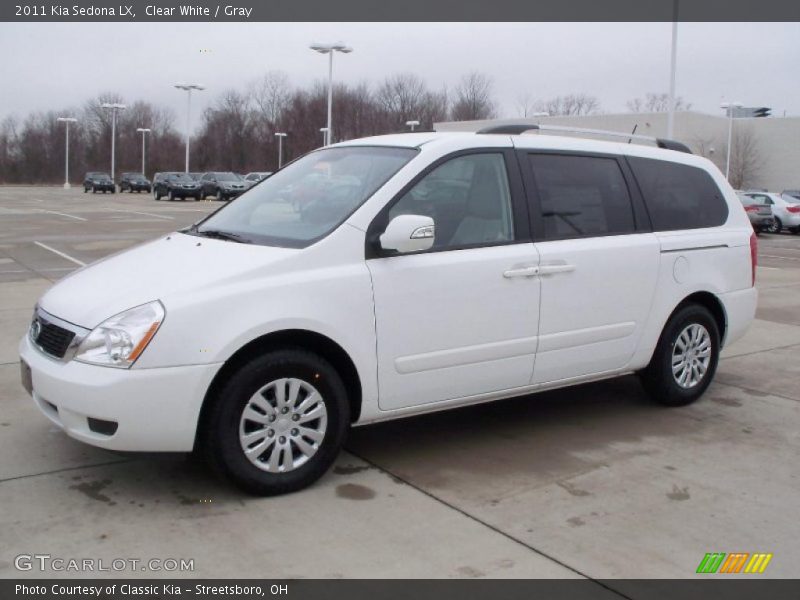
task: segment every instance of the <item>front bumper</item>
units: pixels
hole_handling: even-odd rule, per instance
[[[20,358],[30,367],[33,401],[49,419],[73,438],[101,448],[123,451],[185,452],[192,451],[200,411],[207,389],[222,364],[215,364],[149,369],[120,369],[90,365],[74,361],[64,363],[48,357],[33,346],[26,335],[19,344]],[[117,424],[113,434],[101,433],[94,420]]]
[[[133,191],[143,191],[150,192],[151,190],[151,186],[147,184],[140,184],[134,183],[127,186]]]
[[[175,197],[183,198],[190,197],[197,197],[201,195],[201,189],[199,188],[190,189],[180,188],[174,188],[170,190]]]

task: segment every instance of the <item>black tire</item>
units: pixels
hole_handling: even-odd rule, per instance
[[[93,185],[91,189],[93,194],[96,194],[97,192],[96,188]]]
[[[200,201],[201,199],[201,198],[200,194],[198,194],[194,196],[195,201]]]
[[[88,193],[88,187],[87,189],[84,185],[83,191],[84,193]]]
[[[684,406],[696,401],[705,391],[713,379],[718,364],[720,348],[720,335],[717,323],[710,311],[701,305],[690,303],[678,308],[667,323],[661,335],[650,363],[640,374],[642,384],[651,397],[657,402],[666,406]],[[710,343],[710,352],[709,361],[705,372],[696,384],[688,388],[680,386],[672,372],[673,350],[682,332],[691,325],[700,325],[709,333]]]
[[[160,201],[162,196],[161,195],[158,191],[154,191],[153,193],[155,201]]]
[[[176,197],[175,196],[174,192],[171,190],[170,190],[167,197],[170,202],[174,201]]]
[[[772,225],[768,229],[769,233],[778,234],[780,233],[783,227],[782,221],[778,217],[774,217]]]
[[[293,492],[309,486],[323,475],[333,463],[345,441],[350,426],[350,412],[346,389],[338,373],[325,359],[311,352],[301,349],[287,349],[269,352],[248,362],[225,381],[214,396],[210,398],[198,436],[199,446],[207,461],[214,470],[248,493],[261,496],[267,496]],[[239,439],[240,419],[252,396],[263,386],[281,378],[296,378],[309,383],[319,392],[327,413],[327,425],[324,436],[315,453],[303,464],[289,471],[281,473],[270,472],[255,465],[245,455]]]

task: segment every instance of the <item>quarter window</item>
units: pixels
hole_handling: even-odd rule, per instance
[[[611,158],[546,154],[530,154],[529,158],[539,196],[545,240],[632,233],[636,229],[631,200],[625,180],[616,159]]]
[[[701,168],[659,160],[630,157],[629,162],[643,194],[655,231],[664,231],[710,227],[723,225],[727,219],[728,213],[727,204],[718,187],[709,174]]]
[[[504,156],[498,153],[466,155],[454,158],[435,168],[399,199],[389,210],[389,219],[405,214],[423,215],[433,218],[435,226],[435,236],[434,249],[443,249],[495,244],[512,241],[514,237],[511,198]]]

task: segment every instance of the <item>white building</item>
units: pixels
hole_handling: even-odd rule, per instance
[[[759,188],[780,192],[785,189],[800,189],[800,117],[769,117],[765,118],[736,118],[733,122],[733,137],[730,180],[736,187]],[[653,113],[636,113],[518,119],[501,119],[436,123],[434,129],[438,131],[476,131],[487,126],[523,122],[571,126],[631,133],[636,128],[636,133],[656,137],[667,137],[667,112]],[[729,119],[723,115],[717,116],[691,111],[680,111],[675,114],[674,133],[672,138],[689,146],[693,152],[711,159],[724,173],[726,168],[727,142]]]

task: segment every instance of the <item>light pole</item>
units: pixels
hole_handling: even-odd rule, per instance
[[[332,141],[332,82],[333,56],[334,52],[348,53],[352,52],[352,48],[347,46],[341,42],[328,44],[314,43],[309,48],[322,54],[329,54],[329,60],[328,96],[327,103],[327,133],[325,141],[325,145],[329,145]]]
[[[675,100],[676,77],[677,43],[678,27],[678,4],[679,0],[673,0],[673,13],[672,32],[671,55],[670,78],[670,82],[668,104],[667,133],[667,137],[672,139],[674,135],[674,123],[676,98]]]
[[[420,125],[420,122],[417,120],[410,120],[405,123],[411,130],[411,132],[414,132],[415,128],[415,127]]]
[[[111,151],[111,177],[112,181],[115,181],[115,138],[117,115],[118,111],[126,109],[126,105],[117,103],[103,103],[101,107],[112,111],[112,128]]]
[[[282,146],[283,140],[288,134],[281,132],[276,132],[274,135],[278,138],[279,142],[278,170],[282,165]]]
[[[71,187],[69,181],[69,129],[70,123],[76,123],[78,119],[70,117],[58,117],[56,121],[65,123],[65,178],[64,189],[68,189]]]
[[[186,129],[185,152],[185,172],[189,174],[190,139],[191,111],[191,96],[192,90],[196,90],[200,91],[205,89],[205,86],[199,84],[181,83],[176,83],[174,87],[187,92],[187,108]]]
[[[137,132],[142,133],[142,175],[146,177],[145,168],[145,138],[147,133],[151,132],[151,129],[147,128],[137,128]]]
[[[322,133],[323,139],[323,146],[327,144],[328,134],[329,130],[327,127],[323,127],[318,130]]]
[[[733,121],[735,109],[740,108],[743,106],[740,102],[727,102],[722,104],[719,106],[727,111],[729,119],[727,148],[726,169],[726,179],[729,179],[731,155],[732,137]]]

